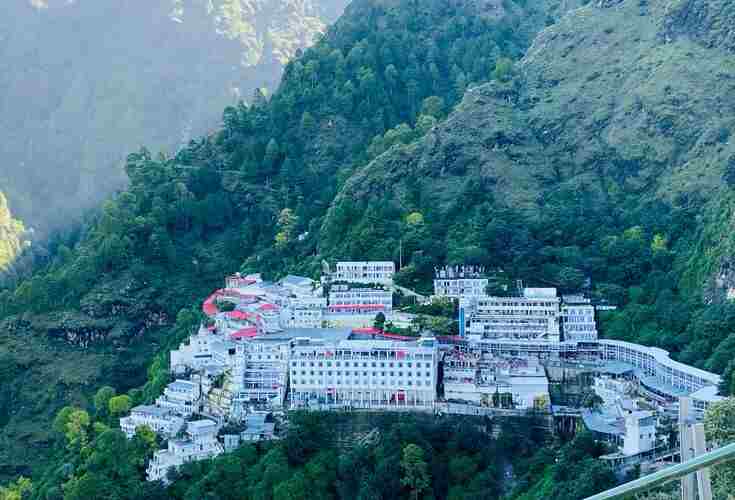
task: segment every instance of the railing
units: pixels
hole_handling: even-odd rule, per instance
[[[586,498],[585,500],[609,500],[622,499],[634,494],[643,492],[671,481],[682,478],[699,470],[735,459],[735,442],[694,458],[611,489]]]

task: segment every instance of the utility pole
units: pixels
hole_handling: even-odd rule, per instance
[[[697,471],[696,474],[697,484],[699,496],[699,500],[712,500],[712,492],[709,468],[704,468]],[[697,458],[707,452],[704,428],[704,424],[700,423],[696,423],[692,428],[694,447],[694,453]]]
[[[679,397],[679,428],[680,450],[680,462],[683,463],[688,461],[693,458],[693,450],[692,435],[689,430],[689,412],[691,400],[687,397]],[[681,478],[681,500],[695,500],[694,478],[694,474],[689,474]]]

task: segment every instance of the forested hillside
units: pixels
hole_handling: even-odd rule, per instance
[[[420,290],[429,288],[432,268],[443,263],[479,263],[531,284],[556,286],[565,291],[584,289],[621,307],[603,319],[604,335],[664,346],[682,359],[725,374],[729,391],[735,346],[735,308],[725,297],[735,282],[732,231],[735,99],[735,65],[725,1],[605,0],[563,13],[577,4],[551,1],[355,0],[340,20],[317,45],[287,65],[277,93],[225,109],[222,130],[167,156],[142,150],[127,157],[129,188],[107,204],[76,248],[55,248],[51,265],[0,298],[7,372],[6,390],[3,461],[8,476],[28,465],[30,454],[52,440],[47,425],[56,409],[71,401],[89,409],[92,391],[107,382],[121,392],[142,384],[144,357],[181,339],[198,318],[189,308],[232,270],[316,274],[322,258],[395,259],[405,256],[398,280]],[[537,474],[563,479],[573,471],[594,471],[571,449],[564,453],[574,467],[545,467],[549,454],[531,464]],[[51,363],[39,366],[19,358],[18,344],[30,358],[55,359],[58,367],[76,364],[86,371],[60,383],[46,377]],[[165,354],[151,364],[146,386],[130,397],[143,402],[167,381]],[[531,474],[517,495],[554,497],[553,482],[537,484]],[[558,498],[575,498],[577,491],[563,490]],[[39,380],[32,392],[20,381]],[[44,405],[30,404],[44,394]]]
[[[70,219],[124,186],[126,180],[122,166],[127,153],[143,144],[172,153],[191,139],[212,131],[218,126],[222,108],[241,99],[249,100],[255,87],[276,88],[284,63],[300,49],[312,44],[314,37],[340,14],[348,0],[153,0],[70,2],[63,0],[6,0],[0,6],[0,132],[4,138],[0,147],[0,188],[9,198],[15,213],[26,225],[44,231],[66,226]]]
[[[57,409],[70,402],[84,407],[95,388],[107,383],[124,392],[145,382],[141,363],[160,345],[174,346],[171,326],[182,308],[190,307],[220,283],[224,274],[240,268],[248,258],[259,258],[258,268],[275,273],[296,270],[308,273],[319,266],[315,252],[321,222],[339,186],[375,152],[366,148],[376,136],[403,141],[419,136],[432,121],[442,119],[472,81],[488,81],[523,54],[536,32],[552,20],[558,5],[529,0],[524,6],[510,2],[421,1],[416,2],[360,0],[355,2],[321,42],[286,67],[284,78],[273,98],[257,97],[250,106],[240,105],[225,109],[223,131],[193,142],[174,155],[159,155],[143,150],[129,156],[126,166],[130,188],[105,204],[97,222],[83,232],[82,242],[72,249],[60,244],[51,249],[51,263],[14,289],[0,294],[0,305],[8,370],[4,384],[15,389],[22,380],[38,380],[38,384],[10,392],[6,403],[8,417],[2,431],[8,443],[2,450],[6,471],[24,470],[50,438],[48,423]],[[154,395],[167,376],[165,362],[155,364],[150,391]],[[78,375],[57,381],[48,374],[53,368]],[[22,360],[16,350],[19,342],[25,348]]]
[[[727,370],[726,383],[729,389],[735,351],[735,308],[725,296],[733,284],[732,233],[735,106],[735,57],[728,41],[733,29],[722,3],[703,0],[677,3],[621,1],[605,2],[576,10],[538,35],[525,58],[508,73],[489,84],[472,88],[449,118],[418,141],[395,147],[356,172],[336,197],[321,228],[318,251],[322,256],[398,258],[399,241],[409,260],[398,276],[405,284],[428,289],[435,262],[472,263],[502,269],[510,277],[571,291],[585,288],[623,309],[604,317],[604,335],[667,348],[684,361],[718,372]]]

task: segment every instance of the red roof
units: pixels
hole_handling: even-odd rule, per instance
[[[202,306],[202,310],[204,314],[210,317],[215,315],[220,311],[215,303],[216,297],[222,292],[219,290],[217,290],[204,301]]]
[[[330,305],[329,308],[332,309],[383,309],[386,307],[382,304],[342,304],[340,305]]]
[[[270,303],[263,303],[259,308],[260,310],[269,311],[277,310],[278,308],[279,307],[275,305]]]
[[[380,329],[375,327],[365,327],[363,328],[353,328],[352,331],[353,333],[362,334],[381,334],[384,332]]]
[[[256,327],[249,327],[247,328],[241,329],[231,334],[230,337],[233,340],[256,337],[258,335],[258,331]]]
[[[252,314],[246,312],[237,310],[232,310],[234,311],[229,311],[225,313],[228,318],[236,320],[243,320],[248,319],[251,315]]]

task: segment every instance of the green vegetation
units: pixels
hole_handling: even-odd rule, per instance
[[[121,166],[127,153],[146,143],[157,150],[174,151],[189,140],[216,129],[222,109],[240,98],[249,100],[254,88],[276,88],[286,60],[313,43],[313,38],[340,15],[348,0],[236,0],[190,1],[156,0],[122,5],[115,0],[101,0],[89,3],[36,0],[18,0],[7,3],[0,24],[4,44],[0,48],[0,115],[0,132],[4,138],[0,153],[0,186],[9,198],[17,216],[28,226],[44,232],[62,227],[126,184]]]
[[[12,217],[5,195],[0,191],[0,272],[2,272],[15,258],[22,249],[24,227],[22,223]]]
[[[233,500],[249,498],[283,500],[308,498],[409,499],[423,498],[474,499],[499,499],[504,495],[509,477],[500,472],[520,468],[525,482],[535,471],[534,467],[558,467],[541,463],[541,454],[547,459],[554,456],[549,447],[533,455],[543,443],[543,434],[535,431],[536,425],[503,426],[498,438],[493,438],[490,422],[475,418],[440,418],[429,415],[373,414],[343,415],[332,413],[295,413],[291,415],[287,434],[283,440],[244,446],[233,453],[210,460],[187,464],[169,477],[174,481],[169,487],[143,481],[143,462],[158,446],[144,428],[129,442],[119,430],[102,422],[95,422],[86,411],[69,407],[59,412],[54,425],[58,447],[63,447],[64,466],[50,470],[37,481],[30,499],[151,499],[164,498],[184,500],[206,498]],[[595,444],[564,447],[558,464],[578,467],[564,477],[557,471],[559,488],[576,488],[580,491],[593,491],[595,485],[615,484],[610,472],[590,458],[601,449]],[[573,472],[597,463],[582,475],[593,482],[574,487]],[[545,498],[579,498],[568,496],[554,496]]]
[[[2,431],[12,445],[8,447],[8,476],[27,471],[34,448],[48,441],[49,415],[65,404],[88,402],[98,387],[109,385],[122,392],[141,384],[141,360],[183,338],[173,319],[221,284],[222,276],[239,268],[275,274],[293,272],[315,275],[320,267],[319,237],[321,222],[339,186],[370,158],[366,150],[376,136],[383,135],[404,123],[413,130],[421,115],[442,118],[470,82],[490,79],[498,57],[518,58],[551,12],[544,2],[531,1],[524,7],[510,3],[502,15],[489,17],[473,3],[458,2],[457,8],[445,9],[443,2],[378,2],[358,0],[316,46],[287,66],[280,88],[267,100],[259,91],[248,108],[244,105],[225,109],[223,130],[191,144],[173,156],[153,155],[144,149],[129,156],[125,165],[130,187],[102,207],[98,216],[66,246],[64,239],[50,248],[49,256],[32,277],[0,293],[0,318],[6,318],[3,332],[15,344],[23,344],[29,357],[41,360],[58,356],[63,370],[76,346],[86,348],[85,354],[99,356],[118,367],[130,368],[129,379],[120,378],[127,370],[104,371],[100,363],[90,360],[67,370],[75,374],[82,365],[89,368],[88,378],[57,394],[46,365],[25,364],[39,380],[36,390],[55,394],[43,408],[9,413]],[[164,353],[150,367],[156,374],[144,391],[146,397],[155,395],[168,378]],[[378,231],[362,242],[368,258],[384,254]],[[35,438],[21,442],[19,428],[30,428]],[[420,231],[421,217],[414,215],[405,222]],[[14,367],[15,352],[8,348],[9,366]],[[34,392],[23,388],[22,401]],[[7,381],[20,380],[20,369]],[[8,400],[8,407],[18,407],[18,400]]]
[[[499,290],[516,279],[569,291],[585,289],[621,308],[602,317],[604,335],[663,346],[681,359],[725,374],[725,391],[733,390],[735,308],[725,297],[735,283],[732,186],[735,144],[731,139],[735,87],[723,82],[735,69],[730,48],[717,23],[702,24],[703,0],[684,1],[669,9],[663,0],[603,2],[577,9],[554,25],[555,1],[504,2],[492,16],[477,2],[355,0],[348,12],[314,47],[287,65],[281,86],[269,99],[258,90],[250,103],[225,108],[222,130],[167,156],[142,149],[126,159],[129,188],[107,203],[72,248],[58,244],[32,278],[0,293],[5,377],[1,412],[11,476],[28,473],[34,450],[49,443],[51,414],[71,403],[110,428],[122,408],[155,397],[168,379],[165,350],[185,337],[201,318],[194,305],[232,270],[317,275],[322,258],[405,259],[397,282],[420,291],[429,291],[434,265],[477,264],[504,271],[492,286]],[[297,457],[279,445],[267,450],[250,450],[238,465],[194,465],[180,488],[198,484],[201,490],[165,492],[175,498],[201,498],[219,475],[233,473],[260,498],[287,496],[319,475],[335,476],[322,456],[309,473],[313,450]],[[388,463],[368,449],[367,468],[372,474],[344,490],[373,498],[375,489],[389,486],[405,495],[450,492],[450,485],[490,492],[497,484],[465,479],[440,484],[452,471],[435,470],[433,445],[410,438],[391,445]],[[55,468],[49,489],[69,480],[81,498],[100,477],[131,477],[130,494],[160,495],[138,485],[142,457],[151,450],[147,441],[124,444],[117,433],[76,416],[73,442],[135,457],[115,471],[106,453],[72,456],[72,476]],[[564,467],[547,468],[551,451],[526,465],[535,471],[519,488],[518,495],[571,498],[585,493],[565,481],[585,473],[596,487],[609,483],[609,472],[585,460],[601,451],[582,442],[562,449]],[[108,384],[121,394],[103,393],[91,413],[93,393]],[[140,366],[156,350],[144,388]],[[477,477],[496,465],[480,456]],[[52,367],[73,380],[58,385]],[[549,24],[528,49],[537,31]]]

